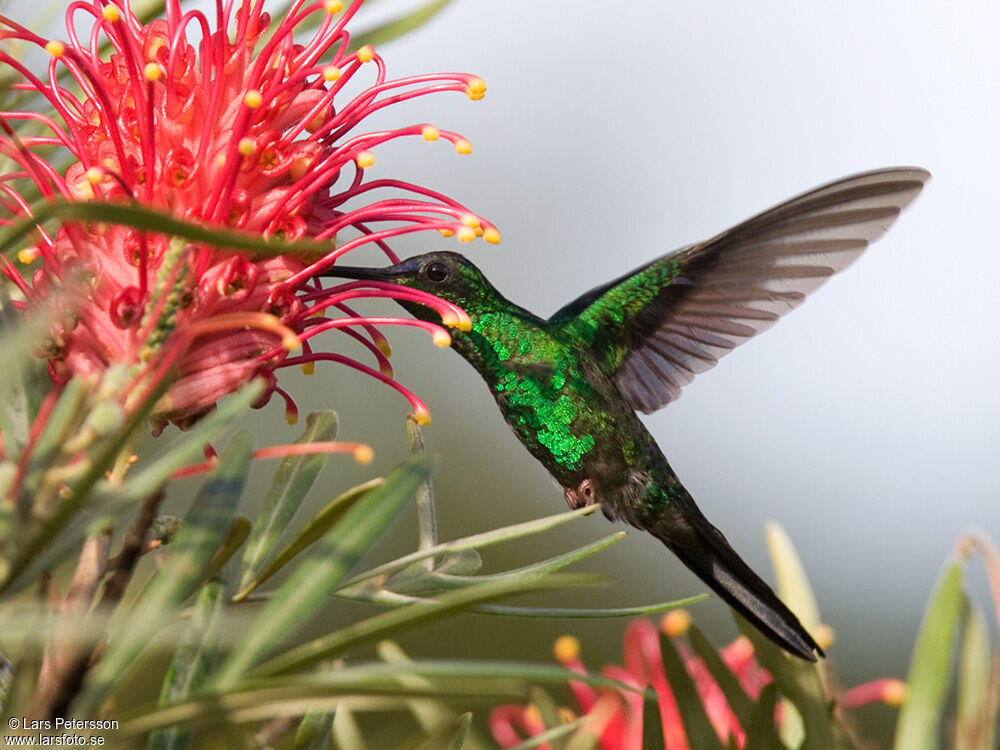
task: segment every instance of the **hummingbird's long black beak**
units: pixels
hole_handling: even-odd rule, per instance
[[[383,268],[354,267],[334,265],[320,275],[326,277],[345,278],[350,279],[380,281],[391,282],[394,275]]]

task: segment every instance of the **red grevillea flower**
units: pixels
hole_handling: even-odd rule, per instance
[[[186,425],[253,376],[262,375],[295,413],[294,401],[276,384],[275,369],[327,360],[349,365],[392,385],[411,401],[417,418],[427,421],[427,407],[393,379],[384,338],[373,325],[385,323],[423,327],[443,346],[451,339],[441,326],[402,318],[359,318],[346,303],[361,296],[401,296],[434,306],[448,326],[469,321],[460,309],[426,294],[394,288],[324,287],[315,276],[358,245],[374,242],[395,263],[387,238],[428,228],[466,240],[500,241],[496,228],[452,199],[421,186],[393,179],[367,179],[378,145],[403,137],[450,141],[459,154],[472,149],[460,135],[423,124],[373,132],[358,132],[366,117],[384,107],[432,92],[457,91],[479,100],[486,92],[483,80],[467,74],[447,73],[388,80],[383,59],[368,45],[351,52],[345,26],[363,2],[294,2],[275,23],[263,10],[263,0],[216,0],[213,25],[200,10],[182,11],[179,0],[167,0],[165,17],[144,26],[126,4],[77,0],[66,9],[66,40],[46,39],[0,15],[0,37],[43,47],[50,57],[46,76],[38,76],[7,51],[0,51],[0,62],[22,78],[13,88],[42,95],[54,114],[25,111],[0,111],[0,151],[17,164],[16,171],[0,176],[0,201],[9,214],[5,225],[29,215],[26,184],[46,198],[142,204],[192,222],[279,237],[328,241],[331,251],[312,260],[290,254],[261,258],[124,227],[67,222],[52,236],[39,226],[21,261],[41,260],[29,283],[5,258],[1,269],[19,288],[29,310],[56,289],[63,311],[44,350],[55,382],[104,372],[113,363],[134,363],[153,383],[171,373],[176,379],[156,409],[156,420]],[[376,367],[310,347],[313,336],[336,327],[367,345]],[[45,157],[53,147],[72,156],[63,174]],[[33,120],[31,134],[17,135],[16,120]],[[309,39],[295,38],[300,28],[316,28]],[[98,53],[105,39],[113,47],[110,56]],[[301,356],[287,356],[301,345]]]
[[[650,687],[656,692],[665,748],[672,750],[690,750],[689,744],[676,701],[666,678],[657,628],[646,619],[636,619],[626,627],[624,643],[624,665],[608,665],[600,674],[639,689]],[[570,680],[568,685],[583,714],[590,717],[589,730],[598,735],[598,745],[605,750],[642,750],[644,699],[641,694],[630,692],[597,691],[588,684]],[[726,745],[745,746],[745,732],[704,662],[693,654],[681,640],[674,640],[700,697],[706,713],[721,741]],[[490,719],[494,739],[503,747],[512,747],[547,730],[535,706],[505,705],[493,709]],[[771,675],[755,660],[753,646],[747,638],[741,636],[719,651],[722,660],[732,672],[747,695],[756,700],[765,686],[771,682]],[[878,700],[897,705],[905,694],[905,684],[897,680],[880,680],[847,692],[840,702],[849,709]],[[580,643],[574,636],[563,636],[556,641],[554,649],[556,659],[571,671],[585,675],[586,670],[580,657]],[[690,625],[690,617],[684,610],[673,610],[661,620],[661,629],[672,638],[682,635]],[[781,705],[776,709],[776,722],[781,725]],[[573,712],[562,708],[563,718],[572,718]]]

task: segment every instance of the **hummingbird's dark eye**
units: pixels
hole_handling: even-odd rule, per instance
[[[449,277],[449,269],[446,264],[439,262],[435,262],[428,265],[425,270],[425,274],[430,281],[437,282],[443,282]]]

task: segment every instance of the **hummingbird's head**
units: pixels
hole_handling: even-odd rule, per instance
[[[419,290],[437,296],[462,308],[471,316],[493,309],[500,298],[498,292],[473,263],[458,253],[441,251],[428,253],[406,259],[395,265],[377,268],[332,266],[324,275],[344,278],[384,282]],[[437,316],[433,311],[419,303],[397,300],[405,309],[418,318],[432,320]]]

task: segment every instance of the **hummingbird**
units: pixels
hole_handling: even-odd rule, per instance
[[[722,533],[704,517],[635,411],[650,414],[680,397],[682,388],[740,344],[766,329],[830,277],[856,260],[870,243],[882,236],[931,175],[923,169],[904,167],[871,171],[836,181],[784,202],[713,237],[658,258],[575,299],[545,320],[505,299],[470,260],[454,252],[431,252],[382,268],[330,267],[325,276],[385,282],[428,292],[463,308],[471,320],[471,330],[454,330],[451,345],[484,378],[508,424],[526,448],[556,478],[571,509],[599,503],[604,515],[652,533],[710,588],[757,629],[788,652],[811,662],[824,655],[819,645],[767,583],[741,559]],[[396,300],[416,318],[436,322],[438,314],[417,302]]]

